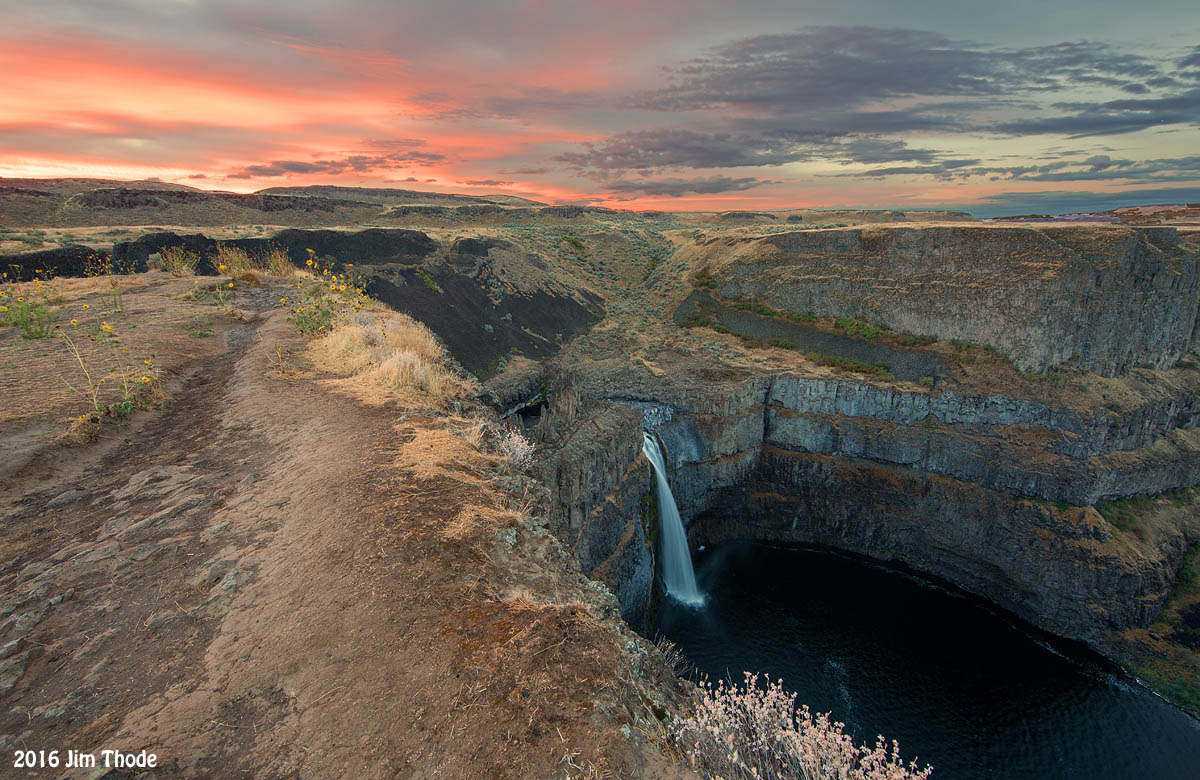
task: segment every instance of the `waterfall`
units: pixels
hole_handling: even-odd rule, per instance
[[[681,519],[666,476],[665,464],[657,439],[649,433],[644,433],[643,451],[651,464],[655,475],[659,512],[663,578],[668,594],[682,603],[692,606],[702,606],[705,599],[697,588],[686,535]]]

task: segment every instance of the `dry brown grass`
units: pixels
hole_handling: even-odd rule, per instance
[[[63,446],[76,446],[90,443],[99,438],[101,431],[101,420],[98,414],[90,414],[71,419],[66,429],[57,439]]]
[[[482,487],[490,482],[491,474],[485,472],[490,467],[503,461],[501,457],[482,453],[476,446],[449,429],[423,427],[414,430],[411,439],[402,446],[395,461],[395,465],[410,473],[419,481],[428,481],[443,478]]]
[[[218,242],[216,252],[212,259],[214,265],[220,270],[220,266],[225,266],[224,272],[232,276],[252,270],[255,264],[246,250]]]
[[[271,247],[259,259],[259,266],[272,276],[288,278],[296,276],[299,270],[290,260],[286,252],[278,247]]]
[[[193,275],[201,259],[199,254],[187,250],[182,247],[167,247],[160,251],[162,269],[174,276]]]
[[[492,537],[498,529],[516,527],[522,523],[522,517],[517,513],[503,508],[482,503],[469,503],[462,507],[440,530],[441,537],[448,542],[461,542],[474,539],[481,535],[487,538]]]
[[[412,405],[430,405],[440,408],[477,390],[474,382],[456,374],[447,367],[447,354],[427,327],[404,314],[363,312],[354,321],[340,326],[311,345],[310,350],[314,364],[320,368],[349,378],[362,389],[378,392],[382,390],[387,397]]]

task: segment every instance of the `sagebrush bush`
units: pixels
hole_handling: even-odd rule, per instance
[[[812,715],[806,706],[796,707],[796,695],[787,693],[780,683],[767,680],[760,686],[758,676],[746,672],[744,686],[722,681],[718,685],[702,684],[694,712],[671,725],[671,736],[694,767],[726,780],[927,780],[933,768],[918,768],[915,759],[907,765],[900,759],[898,742],[887,743],[880,735],[873,747],[858,745],[844,731],[844,724],[832,721],[828,713]]]
[[[532,465],[535,446],[521,431],[510,426],[501,431],[497,445],[499,451],[515,469],[522,471],[528,470]]]

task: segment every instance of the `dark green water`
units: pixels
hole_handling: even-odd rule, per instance
[[[815,711],[831,711],[862,743],[880,734],[899,740],[903,756],[934,765],[933,778],[980,780],[1200,780],[1200,722],[1146,690],[1109,663],[1070,644],[1051,641],[1032,628],[969,597],[859,559],[830,553],[734,543],[711,548],[695,557],[697,580],[709,599],[701,611],[666,600],[658,616],[657,630],[675,642],[702,673],[741,680],[743,669],[778,677]]]

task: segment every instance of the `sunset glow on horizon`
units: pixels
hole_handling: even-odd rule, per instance
[[[1124,19],[1115,0],[1048,11],[1032,0],[1000,8],[933,2],[920,15],[876,1],[791,3],[763,0],[733,8],[713,2],[547,4],[540,2],[403,4],[306,0],[289,4],[120,0],[102,4],[67,0],[52,13],[32,2],[5,3],[0,12],[0,177],[154,178],[202,188],[248,192],[269,187],[320,184],[406,188],[473,194],[504,192],[543,201],[654,209],[765,209],[812,206],[967,208],[987,212],[1066,211],[1080,205],[1200,201],[1200,10],[1187,3],[1152,19]],[[1042,18],[1033,31],[1019,19]]]

